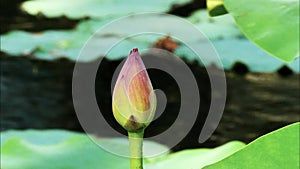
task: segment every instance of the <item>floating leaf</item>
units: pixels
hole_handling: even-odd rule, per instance
[[[299,26],[300,22],[299,15],[299,0],[276,0],[278,1],[270,0],[224,0],[224,4],[226,8],[229,12],[234,18],[237,24],[247,37],[256,44],[269,53],[286,62],[290,62],[296,59],[299,55]],[[262,58],[256,61],[264,59]]]
[[[37,34],[33,33],[29,33],[21,31],[13,31],[6,35],[1,37],[1,51],[5,52],[15,56],[22,55],[32,55],[37,57],[41,59],[50,60],[56,59],[62,57],[70,57],[75,60],[80,50],[90,35],[90,34],[82,32],[78,33],[74,31],[46,31],[42,33]],[[67,53],[72,50],[76,50],[75,53]]]
[[[52,60],[65,57],[71,60],[76,61],[81,50],[89,38],[96,32],[95,36],[93,36],[93,42],[89,46],[89,53],[78,60],[83,62],[92,61],[102,56],[104,56],[111,60],[120,59],[128,55],[128,49],[134,47],[138,47],[141,51],[153,46],[160,38],[164,37],[164,35],[147,33],[133,36],[129,33],[135,30],[131,27],[115,26],[111,29],[106,29],[106,31],[97,31],[115,19],[113,18],[107,18],[103,20],[93,19],[80,22],[74,30],[46,31],[39,33],[31,33],[20,31],[14,31],[1,36],[1,51],[15,56],[26,55],[40,59],[47,60]],[[274,72],[285,64],[279,60],[269,55],[261,49],[253,44],[247,39],[243,38],[240,30],[236,27],[233,19],[230,15],[226,15],[215,18],[209,17],[206,11],[202,10],[195,13],[187,19],[191,22],[211,40],[211,43],[191,34],[184,35],[193,46],[200,46],[204,48],[210,48],[212,43],[219,55],[222,65],[217,65],[221,68],[230,69],[235,62],[241,62],[247,65],[252,72]],[[153,24],[153,20],[161,20],[164,24],[159,27],[169,30],[170,15],[154,15],[147,15],[142,18],[131,16],[130,21],[126,24],[136,24],[142,22],[149,32],[154,32],[158,29],[157,25]],[[180,57],[184,57],[191,61],[200,59],[195,55],[193,51],[180,42],[174,53]],[[299,59],[287,65],[295,72],[300,72],[299,67]],[[210,55],[206,55],[206,57],[201,59],[206,61],[206,66],[212,64],[216,64]],[[175,34],[183,31],[181,27],[177,27],[171,30]],[[121,39],[125,36],[128,38]],[[115,43],[116,40],[120,42]],[[108,53],[105,52],[110,49]],[[171,32],[169,35],[172,36]]]
[[[112,154],[98,146],[86,135],[67,131],[57,130],[47,130],[43,131],[33,130],[27,130],[25,131],[9,131],[1,133],[1,168],[6,169],[31,169],[36,168],[51,169],[64,168],[81,169],[86,168],[101,169],[105,168],[114,169],[120,169],[129,168],[129,159]],[[206,165],[211,164],[222,159],[244,147],[244,143],[234,141],[213,149],[196,149],[186,150],[168,155],[159,156],[155,158],[145,158],[145,169],[175,169],[180,168],[185,165],[188,168],[193,168]],[[128,149],[128,143],[127,139],[118,138],[110,139],[103,139],[97,139],[104,144],[110,145],[125,151]],[[145,147],[144,151],[152,151],[155,149],[167,150],[166,147],[154,142],[145,141]]]
[[[14,139],[10,139],[3,144],[1,148],[1,168],[8,169],[31,169],[35,168],[52,169],[69,168],[76,169],[91,168],[96,169],[109,168],[120,169],[129,168],[129,163],[128,159],[113,155],[100,148],[93,143],[88,137],[76,136],[72,136],[57,144],[49,145],[36,145],[21,139],[16,138]]]
[[[208,10],[210,16],[217,16],[222,15],[228,13],[228,12],[225,8],[223,2],[223,0],[207,0],[206,2],[207,6],[207,10]]]
[[[36,130],[30,130],[22,131],[14,130],[10,130],[1,133],[1,146],[7,141],[10,139],[21,139],[27,142],[29,142],[36,145],[47,145],[56,144],[63,141],[64,140],[69,137],[74,136],[80,136],[81,134],[76,132],[72,132],[64,130],[46,130],[43,132]]]
[[[201,60],[205,60],[206,66],[213,64],[221,68],[228,70],[230,70],[234,64],[234,63],[238,62],[242,62],[248,67],[251,72],[274,72],[286,64],[281,61],[269,55],[261,49],[246,39],[226,38],[228,39],[215,40],[211,41],[217,52],[221,61],[222,65],[216,65],[215,61],[208,57],[201,57]],[[180,45],[175,52],[177,55],[187,59],[190,61],[197,60],[198,56],[186,46]],[[294,61],[286,65],[294,72],[299,73],[300,62],[299,58]],[[208,48],[210,44],[203,42],[193,42],[193,45],[200,45],[204,47],[207,46]]]
[[[11,55],[27,55],[33,52],[36,47],[39,43],[39,42],[36,37],[32,34],[27,33],[22,31],[13,31],[3,36],[1,36],[1,51],[2,51]]]
[[[234,168],[253,169],[262,168],[271,169],[299,169],[300,160],[299,151],[299,137],[300,123],[298,122],[275,131],[261,137],[251,143],[244,148],[230,156],[210,166],[204,167],[204,169],[230,169]]]
[[[196,149],[184,150],[167,156],[152,163],[150,163],[146,165],[146,169],[199,169],[207,165],[212,164],[223,159],[231,154],[232,154],[245,146],[245,144],[241,142],[235,141],[233,141],[213,149]]]
[[[31,130],[25,131],[9,131],[1,133],[1,168],[8,169],[24,169],[41,168],[45,169],[68,168],[76,169],[89,168],[102,168],[121,169],[129,167],[129,161],[127,158],[114,155],[97,146],[87,135],[73,132],[57,130],[47,130],[45,131]],[[265,168],[285,168],[294,169],[299,168],[299,130],[300,124],[299,122],[270,133],[259,138],[246,146],[242,142],[233,141],[219,147],[212,149],[195,149],[185,150],[175,153],[154,158],[145,158],[145,169],[178,169],[185,168],[198,169],[202,167],[206,169],[219,169],[244,168],[248,169]],[[102,139],[97,141],[125,150],[128,149],[128,142],[124,139]],[[157,148],[164,149],[166,148],[156,143],[146,141],[145,145],[150,149]]]
[[[52,169],[64,168],[81,169],[86,168],[101,169],[105,168],[116,169],[120,169],[129,168],[129,160],[128,158],[115,155],[103,149],[95,144],[87,135],[68,131],[58,130],[49,130],[41,131],[37,130],[15,131],[1,132],[1,168],[6,169],[31,169],[35,168]],[[98,139],[102,146],[104,144],[112,146],[119,149],[127,150],[129,145],[128,141],[124,138],[104,139]],[[145,141],[145,146],[144,150],[146,154],[154,149],[161,151],[168,152],[168,147],[149,141]]]
[[[130,14],[145,12],[167,12],[173,5],[178,4],[184,4],[192,0],[157,0],[145,1],[141,2],[140,0],[87,0],[34,0],[30,0],[32,1],[27,1],[22,4],[22,8],[27,12],[32,15],[36,15],[41,13],[50,18],[57,17],[66,16],[73,19],[77,19],[86,17],[97,18],[102,18],[114,16],[122,16]]]
[[[215,40],[227,38],[242,38],[243,36],[242,32],[240,31],[236,25],[232,16],[230,15],[225,15],[217,17],[210,17],[207,12],[206,10],[200,10],[196,12],[191,16],[187,19],[191,22],[201,31],[211,40]]]

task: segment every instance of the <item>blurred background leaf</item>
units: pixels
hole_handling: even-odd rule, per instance
[[[32,0],[23,3],[22,8],[27,12],[32,15],[42,14],[46,16],[51,18],[55,17],[66,16],[72,19],[77,19],[87,17],[97,18],[101,18],[115,16],[122,16],[130,14],[138,13],[143,12],[166,12],[171,9],[172,5],[184,4],[192,0],[163,0],[165,1],[157,0],[146,1],[132,0],[78,0],[74,1],[70,0]]]
[[[114,17],[103,19],[92,19],[81,21],[74,30],[49,30],[39,33],[32,33],[21,31],[13,31],[1,36],[1,51],[14,56],[33,56],[39,59],[48,60],[53,60],[65,57],[71,60],[76,61],[81,49],[90,36],[102,27],[115,19]],[[284,63],[270,56],[258,47],[252,44],[248,39],[244,38],[242,33],[235,25],[233,18],[229,14],[214,18],[208,16],[206,10],[199,10],[189,17],[187,19],[203,32],[211,41],[218,53],[223,65],[216,65],[229,71],[236,62],[241,62],[247,65],[252,72],[274,72],[284,65]],[[127,38],[115,46],[113,50],[107,54],[105,52],[108,47],[105,43],[98,43],[89,50],[98,51],[79,60],[84,62],[91,61],[104,56],[112,60],[123,58],[128,54],[127,49],[133,46],[137,46],[142,49],[146,49],[153,46],[157,40],[163,37],[163,35],[144,35]],[[129,27],[118,27],[108,32],[102,32],[94,39],[109,41],[113,40],[121,36],[126,35],[126,29],[133,29]],[[180,43],[178,48],[175,50],[175,54],[190,61],[199,59],[188,47]],[[185,34],[189,38],[192,44],[196,46],[199,45],[206,46],[210,44],[189,34]],[[299,59],[287,65],[293,72],[299,72]],[[165,24],[159,26],[168,28],[167,20],[168,16],[155,15],[148,18],[143,18],[146,20],[152,17],[162,18],[166,18]],[[149,23],[149,31],[156,29],[156,25]],[[209,60],[212,58],[200,58],[205,60]],[[215,64],[214,61],[204,63]],[[177,28],[174,32],[179,31],[183,31]]]

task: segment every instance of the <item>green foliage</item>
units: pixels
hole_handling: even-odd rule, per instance
[[[10,131],[1,133],[1,169],[31,169],[35,168],[52,169],[81,169],[85,168],[100,169],[106,168],[113,169],[120,169],[129,168],[129,159],[112,154],[99,147],[86,135],[72,132],[57,130],[50,130],[44,131],[29,130],[25,131]],[[169,168],[176,169],[183,165],[189,168],[193,168],[206,165],[211,164],[226,157],[244,146],[243,143],[234,141],[214,149],[204,149],[188,150],[168,155],[162,155],[155,158],[145,158],[145,169],[152,169]],[[99,139],[97,140],[103,144],[109,144],[125,151],[129,150],[127,139]],[[162,151],[167,151],[167,148],[154,142],[145,141],[145,154],[154,149],[159,149]]]
[[[223,15],[219,17],[210,17],[207,12],[206,10],[199,10],[192,14],[193,15],[186,19],[192,23],[201,31],[211,40],[216,41],[221,39],[234,38],[243,38],[243,33],[239,30],[234,21],[233,17],[229,15]],[[191,35],[191,39],[195,38]]]
[[[38,131],[36,130],[29,130],[25,131],[9,131],[1,133],[1,169],[30,169],[34,168],[53,169],[74,169],[91,168],[96,169],[101,168],[120,169],[129,168],[129,159],[112,154],[104,150],[98,146],[86,135],[67,131],[55,130]],[[275,131],[261,137],[246,146],[242,142],[234,141],[213,149],[196,149],[184,150],[176,153],[164,154],[154,158],[148,158],[144,159],[145,169],[180,169],[185,168],[198,169],[203,167],[206,169],[229,169],[234,168],[255,169],[259,168],[286,169],[299,169],[299,135],[300,123],[298,122]],[[128,140],[119,138],[111,139],[99,139],[96,141],[121,149],[128,150]],[[167,148],[156,143],[146,141],[144,150],[146,154],[154,149],[159,149],[167,152]]]
[[[52,60],[63,57],[69,58],[71,60],[76,60],[79,54],[81,49],[90,36],[94,33],[100,28],[112,20],[112,17],[104,20],[90,20],[84,21],[78,24],[77,27],[73,30],[59,31],[61,30],[50,30],[39,33],[32,33],[21,31],[13,31],[1,37],[1,51],[9,54],[15,56],[26,56],[30,55],[40,59],[47,60]],[[88,57],[83,61],[90,61],[96,59]]]
[[[296,59],[299,55],[299,24],[300,20],[299,17],[299,0],[284,0],[280,1],[268,0],[224,0],[224,4],[226,8],[229,12],[234,18],[237,24],[247,37],[256,44],[269,53],[286,62],[290,62]]]
[[[14,138],[10,139],[3,144],[1,148],[1,168],[6,169],[32,169],[36,168],[51,169],[75,169],[92,168],[96,169],[107,168],[111,168],[112,162],[116,162],[118,165],[115,166],[115,169],[122,169],[127,168],[129,162],[127,159],[116,156],[105,151],[96,146],[88,137],[82,136],[71,136],[58,143],[49,145],[37,145],[26,141],[20,138]],[[50,138],[56,135],[49,135]],[[38,139],[38,135],[36,135],[35,139]]]
[[[300,160],[299,149],[299,138],[300,122],[293,124],[285,127],[261,137],[251,143],[244,148],[230,156],[210,166],[203,168],[206,169],[230,169],[234,168],[253,169],[263,168],[266,169],[299,169]]]
[[[221,160],[233,153],[244,147],[245,145],[244,143],[237,141],[232,141],[230,142],[225,144],[219,147],[212,149],[203,148],[201,149],[195,149],[185,150],[175,153],[171,154],[153,162],[147,165],[146,169],[198,169]]]
[[[95,18],[80,22],[74,30],[59,30],[46,31],[39,33],[31,33],[20,31],[13,31],[1,36],[1,51],[14,56],[18,56],[23,55],[45,60],[52,60],[63,57],[76,61],[81,49],[90,36],[102,27],[113,20],[113,17],[99,20]],[[200,10],[187,19],[206,34],[216,49],[223,65],[217,65],[226,69],[230,69],[234,63],[238,61],[244,63],[249,67],[250,71],[257,72],[273,72],[283,66],[282,62],[270,56],[244,38],[242,34],[235,25],[233,18],[229,14],[214,18],[209,17],[206,11]],[[121,58],[128,55],[128,50],[134,46],[142,49],[146,49],[152,46],[162,35],[152,35],[148,34],[126,38],[114,46],[112,51],[111,49],[107,55],[105,52],[109,47],[104,43],[94,43],[98,44],[89,48],[94,53],[78,60],[83,62],[95,60],[102,55],[112,60]],[[96,35],[94,40],[104,40],[108,42],[115,39],[117,37],[122,36],[128,27],[117,28],[110,30],[109,34],[104,33]],[[181,44],[175,52],[175,55],[186,58],[191,61],[199,58],[187,46]],[[211,45],[206,42],[196,39],[194,35],[186,34],[194,45],[199,45],[204,46]],[[294,72],[300,72],[299,67],[299,59],[288,65]],[[149,31],[156,29],[156,25],[149,23]],[[166,18],[166,24],[160,26],[168,26]],[[208,60],[211,58],[200,58]],[[205,63],[215,63],[213,61]],[[159,19],[163,17],[158,15]]]
[[[131,0],[77,0],[76,1],[72,0],[30,0],[32,1],[27,1],[22,4],[22,8],[27,12],[32,15],[36,15],[40,13],[46,16],[51,18],[56,17],[66,16],[72,19],[77,19],[86,17],[97,18],[102,18],[114,16],[122,16],[134,13],[149,12],[167,12],[173,5],[178,4],[184,4],[191,1],[189,0],[153,0],[149,1]]]
[[[129,160],[127,158],[118,156],[110,153],[96,145],[87,135],[67,131],[57,130],[38,131],[36,130],[28,130],[26,131],[10,131],[1,133],[1,140],[2,144],[1,149],[1,168],[6,169],[31,169],[35,168],[52,169],[81,169],[85,168],[100,169],[106,168],[117,169],[121,169],[128,168],[129,164]],[[109,144],[109,145],[125,151],[128,149],[128,144],[126,139],[99,139],[102,145],[105,144]],[[147,147],[151,147],[150,151],[154,151],[151,149],[160,149],[167,152],[167,148],[152,142],[146,142]]]
[[[84,44],[83,39],[87,39],[89,36],[88,32],[84,32],[78,33],[74,31],[46,31],[42,33],[38,34],[33,33],[29,33],[22,31],[13,31],[4,36],[1,37],[1,51],[8,53],[15,56],[33,55],[40,59],[51,60],[66,56],[71,57],[75,60],[81,48]]]

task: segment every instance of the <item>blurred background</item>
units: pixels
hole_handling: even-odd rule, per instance
[[[153,38],[142,37],[135,41],[125,40],[124,49],[106,56],[100,52],[97,57],[79,60],[80,64],[88,65],[95,63],[100,57],[105,57],[99,68],[96,81],[96,94],[99,107],[105,118],[111,126],[121,133],[127,134],[115,121],[112,115],[110,87],[113,74],[117,66],[127,55],[137,42],[145,48],[154,46],[173,52],[186,62],[192,71],[198,83],[201,100],[201,104],[196,122],[191,130],[179,144],[172,148],[173,152],[187,148],[206,147],[215,147],[223,144],[231,140],[238,140],[248,143],[262,135],[291,123],[299,121],[300,101],[299,70],[299,59],[287,64],[271,56],[256,46],[245,37],[236,26],[230,14],[213,18],[207,15],[205,0],[147,1],[149,2],[131,4],[125,1],[111,1],[81,0],[73,1],[45,0],[28,1],[18,0],[1,0],[0,20],[1,24],[1,52],[0,56],[1,76],[0,87],[1,101],[0,117],[1,123],[1,132],[13,129],[21,130],[32,129],[60,129],[84,132],[74,112],[72,97],[72,77],[75,61],[81,48],[89,37],[101,27],[117,18],[131,14],[142,12],[159,12],[171,14],[185,19],[192,23],[206,35],[215,47],[221,59],[223,66],[213,64],[205,65],[198,62],[191,53],[184,52],[181,48],[182,44],[174,39],[165,36]],[[199,136],[210,106],[211,92],[207,69],[214,69],[216,77],[221,68],[225,68],[227,85],[227,99],[225,109],[220,124],[210,139],[202,144],[198,142]],[[166,108],[162,115],[147,128],[146,137],[164,132],[172,125],[177,116],[180,105],[180,93],[175,81],[168,74],[155,70],[150,70],[149,73],[155,87],[164,91],[168,100]],[[107,39],[118,36],[118,29],[115,29]],[[168,142],[164,140],[173,138],[165,138],[157,141],[164,144]],[[99,48],[105,49],[105,45],[99,44]],[[111,137],[102,133],[101,137]],[[190,122],[182,121],[183,126]],[[169,26],[163,22],[161,26]],[[176,62],[165,58],[169,62]],[[92,133],[97,135],[97,131]]]

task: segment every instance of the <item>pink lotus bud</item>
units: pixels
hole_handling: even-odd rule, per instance
[[[131,52],[123,66],[121,70],[114,88],[113,95],[112,105],[113,109],[113,113],[115,118],[121,126],[122,126],[128,131],[136,131],[141,130],[148,126],[153,118],[155,112],[156,106],[156,97],[149,77],[145,67],[136,47]]]

